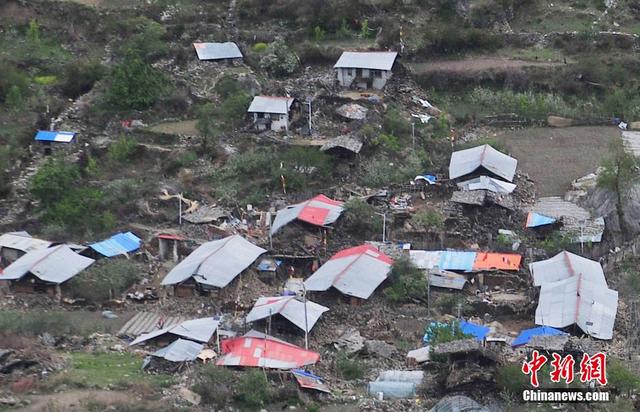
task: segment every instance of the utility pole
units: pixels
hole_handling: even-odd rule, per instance
[[[302,285],[303,289],[303,300],[304,308],[305,328],[305,349],[308,350],[308,322],[307,307],[306,288],[303,281]]]
[[[413,150],[415,153],[415,121],[412,121],[411,125],[412,127],[412,138]]]
[[[382,238],[382,242],[385,243],[386,241],[386,211],[383,213],[373,212],[376,214],[383,217],[383,227]]]
[[[309,97],[306,102],[308,105],[308,122],[309,134],[311,137],[312,133],[312,119],[311,121],[312,115],[312,99]]]
[[[182,195],[181,192],[178,196],[179,206],[179,224],[181,227],[182,221]]]

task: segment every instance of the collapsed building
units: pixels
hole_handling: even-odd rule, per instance
[[[27,232],[13,232],[0,235],[0,269],[12,263],[25,254],[29,252],[47,248],[51,246],[51,242],[31,237]]]

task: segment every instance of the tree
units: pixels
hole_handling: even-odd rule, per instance
[[[78,170],[74,165],[66,163],[63,159],[55,158],[50,158],[38,171],[32,178],[30,184],[30,190],[32,195],[41,203],[42,207],[47,208],[62,200],[71,189],[76,186],[77,181],[81,178]]]
[[[129,51],[126,56],[123,62],[116,67],[113,72],[111,78],[112,79],[111,86],[107,94],[108,101],[116,108],[123,109],[143,110],[153,105],[164,92],[166,88],[166,81],[164,76],[148,64],[134,51]]]
[[[414,266],[412,262],[407,258],[403,257],[394,262],[389,278],[392,282],[384,292],[385,297],[395,303],[416,299],[426,299],[427,289],[427,283],[424,271]]]
[[[13,110],[18,110],[23,107],[24,101],[21,90],[17,85],[13,85],[9,90],[5,98],[5,105],[9,108]]]
[[[202,152],[206,153],[210,146],[214,146],[217,144],[218,136],[218,130],[216,126],[217,121],[214,116],[215,114],[215,108],[213,104],[208,103],[201,107],[198,113],[198,117],[196,127],[202,136]]]
[[[353,235],[363,239],[369,238],[379,233],[381,234],[383,226],[382,218],[375,213],[375,209],[371,205],[360,199],[355,198],[345,202],[344,209],[343,224],[346,230]]]
[[[287,76],[294,72],[300,64],[298,57],[286,44],[283,39],[277,39],[269,44],[259,64],[261,68],[270,72],[276,76]]]
[[[30,45],[35,46],[39,45],[40,41],[40,34],[39,25],[35,19],[31,19],[33,20],[30,20],[26,35],[28,41]]]
[[[625,149],[621,140],[617,140],[610,145],[608,157],[602,163],[603,170],[598,176],[597,185],[616,194],[616,210],[619,222],[620,229],[624,236],[625,231],[624,210],[628,197],[627,195],[638,179],[638,159],[631,153]]]

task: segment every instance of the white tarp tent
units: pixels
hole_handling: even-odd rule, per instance
[[[449,168],[449,176],[451,180],[471,173],[481,167],[510,182],[513,180],[517,166],[517,160],[485,144],[480,146],[454,152],[451,157]]]
[[[305,309],[305,303],[299,300],[294,296],[279,296],[275,297],[260,297],[246,318],[246,322],[251,322],[269,317],[277,314],[281,315],[305,332],[305,322],[307,326],[307,332],[312,329],[323,313],[329,310],[329,308],[307,300]],[[305,319],[305,310],[306,312],[306,322]]]
[[[607,284],[602,267],[600,263],[580,256],[566,251],[562,251],[551,258],[546,260],[530,263],[529,267],[533,278],[534,286],[541,286],[545,284],[562,280],[579,275],[583,275],[583,278],[607,288]]]

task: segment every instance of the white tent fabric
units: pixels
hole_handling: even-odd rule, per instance
[[[239,274],[252,264],[265,250],[251,243],[239,235],[234,235],[226,238],[205,243],[199,247],[185,259],[172,269],[162,281],[162,285],[171,285],[180,283],[192,277],[199,283],[213,287],[222,288],[226,286]]]
[[[205,345],[188,340],[178,339],[166,347],[165,347],[158,350],[152,354],[152,356],[159,357],[172,362],[181,362],[192,361],[196,359],[203,349]]]
[[[486,176],[479,176],[477,178],[458,183],[457,186],[462,190],[468,191],[477,190],[488,190],[495,193],[511,193],[515,190],[516,186],[515,184],[506,182]]]
[[[583,278],[607,288],[607,284],[602,267],[600,263],[580,256],[566,251],[562,251],[551,258],[546,260],[531,263],[529,267],[533,278],[534,286],[541,286],[547,283],[554,282],[582,274]]]
[[[266,318],[273,315],[280,314],[305,332],[305,303],[299,300],[294,296],[280,296],[276,297],[260,297],[246,318],[246,322],[252,322],[257,320]],[[329,308],[307,300],[306,303],[306,323],[308,328],[306,332],[312,329],[323,313],[329,310]]]
[[[449,168],[449,176],[451,180],[471,173],[480,167],[483,167],[498,176],[510,182],[513,180],[517,166],[517,160],[485,144],[477,147],[454,152],[451,158]]]
[[[183,322],[179,324],[147,333],[141,335],[133,341],[130,345],[131,346],[139,344],[166,334],[171,334],[190,340],[205,343],[209,341],[219,326],[219,321],[210,317],[208,318],[204,318],[189,320]]]

